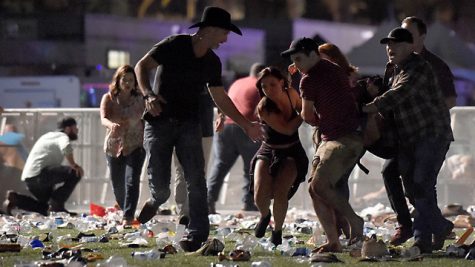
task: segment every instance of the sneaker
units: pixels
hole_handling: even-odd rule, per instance
[[[180,247],[186,252],[192,252],[196,251],[201,248],[201,243],[203,242],[199,242],[192,239],[194,238],[187,236],[189,237],[183,237],[179,242]]]
[[[448,221],[447,222],[446,228],[442,232],[438,234],[434,234],[433,236],[432,249],[435,250],[440,250],[443,248],[445,241],[450,234],[451,234],[454,227],[454,225],[452,222]]]
[[[277,230],[279,231],[272,231],[272,233],[270,241],[272,243],[276,246],[281,245],[282,243],[282,230]]]
[[[143,224],[147,222],[153,218],[156,214],[157,213],[158,207],[155,207],[149,199],[144,205],[137,219],[141,224]]]
[[[185,215],[181,215],[183,216],[180,216],[178,223],[182,225],[188,226],[189,222],[189,217]]]
[[[263,237],[268,226],[271,218],[271,213],[269,209],[269,212],[267,216],[263,217],[262,217],[256,226],[254,232],[255,230],[255,235],[258,239],[259,238]]]
[[[411,228],[402,226],[398,227],[397,226],[395,234],[391,237],[389,244],[394,246],[398,246],[404,243],[409,239],[413,237],[413,233]]]
[[[5,202],[4,200],[3,205],[3,207],[4,211],[6,214],[11,216],[12,215],[11,211],[17,206],[16,201],[17,203],[17,193],[11,190],[7,191]]]

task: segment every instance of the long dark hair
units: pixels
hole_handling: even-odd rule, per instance
[[[136,75],[134,69],[131,65],[124,65],[118,68],[113,76],[111,83],[109,85],[109,89],[111,93],[114,97],[118,95],[119,94],[121,90],[120,85],[120,79],[127,73],[132,73],[134,77],[135,81],[134,88],[131,92],[131,95],[135,96],[139,95],[138,88],[138,84]]]
[[[284,90],[287,90],[289,87],[289,83],[287,79],[278,68],[274,67],[270,66],[272,67],[267,67],[260,71],[258,77],[256,84],[259,94],[262,99],[259,103],[257,107],[257,110],[265,110],[269,112],[280,113],[281,111],[278,107],[276,103],[266,96],[263,91],[261,83],[263,78],[270,76],[272,76],[278,79],[279,81],[282,80],[284,81]]]

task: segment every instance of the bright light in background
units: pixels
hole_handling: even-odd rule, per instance
[[[130,54],[128,51],[118,50],[108,50],[107,55],[107,67],[110,69],[115,69],[123,65],[130,64]]]
[[[366,30],[368,31],[363,31],[361,32],[361,36],[362,38],[367,40],[373,37],[374,36],[374,32],[372,31]]]

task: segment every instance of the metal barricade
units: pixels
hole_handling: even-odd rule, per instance
[[[79,109],[8,109],[0,115],[0,136],[11,125],[16,126],[16,131],[25,135],[21,143],[16,145],[0,144],[0,200],[5,194],[6,190],[12,189],[26,193],[24,184],[20,181],[21,169],[27,154],[39,136],[49,131],[55,130],[58,119],[67,116],[72,116],[77,120],[79,131],[78,140],[73,143],[75,160],[84,168],[85,175],[66,205],[84,208],[92,202],[104,205],[113,205],[115,201],[110,184],[109,174],[103,148],[105,129],[101,124],[99,110],[95,108],[83,108]],[[438,183],[438,191],[439,205],[456,202],[466,205],[475,204],[475,131],[475,107],[456,107],[451,110],[452,124],[456,141],[452,143],[445,162],[440,173]],[[388,205],[387,197],[385,191],[371,202],[360,202],[363,197],[382,188],[381,168],[384,161],[367,153],[361,160],[370,171],[369,175],[362,173],[358,168],[354,169],[349,182],[351,193],[351,201],[354,205],[367,206],[382,202]],[[231,170],[227,184],[222,193],[226,197],[218,203],[218,209],[238,209],[242,206],[240,202],[242,191],[242,164],[239,160]],[[307,183],[303,182],[298,192],[291,201],[289,207],[294,207],[298,209],[312,209],[311,201],[307,191]],[[314,128],[304,124],[299,131],[303,144],[307,151],[307,156],[311,159],[314,152],[310,139]],[[150,196],[145,166],[141,178],[141,188],[138,208]],[[172,193],[174,184],[174,168],[172,165],[171,181]],[[172,206],[175,198],[171,197],[166,205]],[[212,163],[212,156],[208,167]]]

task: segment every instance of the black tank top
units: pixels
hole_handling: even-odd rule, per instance
[[[291,135],[289,135],[283,134],[277,131],[264,122],[264,128],[267,134],[267,139],[264,141],[268,144],[273,145],[281,145],[293,143],[299,140],[299,136],[297,131]],[[299,116],[299,115],[292,103],[288,90],[284,90],[287,94],[290,103],[293,111],[289,120],[289,121],[293,119],[297,116]]]

